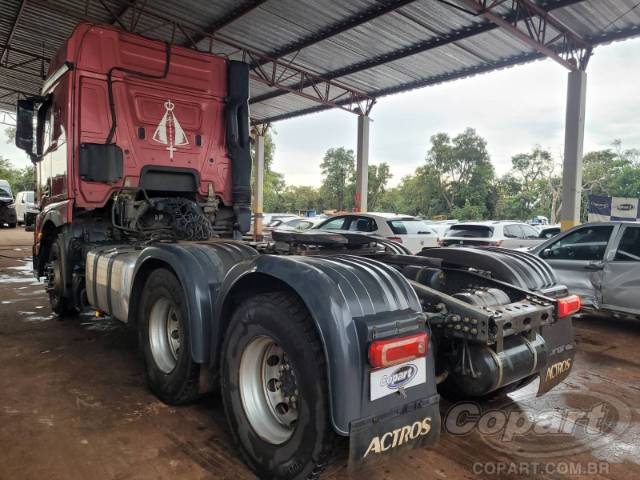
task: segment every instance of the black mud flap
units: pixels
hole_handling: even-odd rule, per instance
[[[359,478],[363,478],[370,469],[379,469],[382,463],[417,448],[422,448],[430,446],[437,442],[440,432],[439,394],[404,405],[383,415],[358,420],[351,423],[349,458],[349,470]]]
[[[571,317],[558,320],[555,324],[543,328],[541,333],[545,340],[547,348],[547,356],[546,363],[540,371],[540,381],[538,391],[538,396],[547,392],[567,378],[573,366],[575,351],[575,342]]]

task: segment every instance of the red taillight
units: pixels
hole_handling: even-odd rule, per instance
[[[569,316],[577,312],[581,309],[581,301],[580,297],[576,295],[572,295],[564,298],[559,299],[557,302],[558,312],[558,316],[561,318]]]
[[[419,333],[419,334],[398,338],[379,340],[372,342],[369,349],[369,362],[373,367],[378,368],[408,361],[418,357],[426,356],[428,352],[428,347],[429,337],[427,333]]]
[[[387,237],[387,239],[398,243],[403,243],[402,239],[401,237],[397,237],[391,236],[392,237]]]
[[[503,240],[499,240],[497,241],[489,242],[490,247],[491,246],[494,246],[501,247],[503,243]]]
[[[439,247],[443,247],[444,245],[444,240],[441,238],[437,238],[437,244]]]

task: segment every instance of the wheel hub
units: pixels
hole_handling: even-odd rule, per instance
[[[152,355],[157,367],[165,374],[171,373],[176,367],[180,352],[181,342],[181,326],[176,309],[172,301],[167,298],[163,297],[157,300],[151,308],[149,316],[149,342]]]
[[[299,414],[298,403],[298,388],[295,373],[286,353],[271,337],[263,336],[253,339],[244,349],[241,360],[239,372],[239,385],[243,406],[248,419],[255,432],[264,440],[274,444],[280,444],[285,442],[292,436],[296,426]]]

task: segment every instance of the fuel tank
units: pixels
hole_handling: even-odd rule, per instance
[[[503,350],[497,353],[491,346],[478,344],[468,344],[468,350],[462,356],[462,360],[451,370],[447,380],[448,386],[469,397],[481,397],[502,387],[515,383],[539,372],[547,364],[547,348],[545,340],[539,333],[531,340],[522,335],[516,335],[505,338]]]
[[[88,253],[86,259],[86,291],[89,304],[123,322],[127,322],[131,291],[135,266],[141,251],[130,246],[113,246],[106,248],[93,250]]]

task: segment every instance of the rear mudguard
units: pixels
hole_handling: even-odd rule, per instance
[[[441,247],[443,248],[423,249],[418,255],[442,260],[444,266],[457,266],[490,272],[492,277],[522,289],[533,291],[542,291],[553,288],[558,283],[555,274],[549,265],[537,256],[525,252],[495,247]]]
[[[435,380],[434,356],[431,347],[425,362],[426,382],[405,389],[406,398],[397,391],[370,402],[368,344],[375,339],[415,333],[426,329],[425,318],[415,291],[397,270],[374,260],[352,256],[283,256],[259,255],[250,247],[234,241],[217,241],[204,243],[157,244],[143,249],[136,262],[129,312],[129,322],[134,322],[137,315],[139,292],[151,271],[160,266],[172,268],[184,288],[189,315],[192,357],[195,362],[208,365],[215,371],[219,368],[220,348],[236,302],[246,296],[265,291],[287,288],[296,293],[307,307],[317,328],[327,359],[329,383],[327,387],[330,403],[332,424],[337,433],[350,436],[352,430],[366,443],[369,433],[401,427],[408,418],[432,418],[430,434],[424,441],[436,439],[439,431],[438,397]]]
[[[371,259],[346,255],[326,257],[314,256],[281,256],[261,255],[236,266],[229,273],[220,292],[214,316],[218,331],[213,331],[212,346],[221,341],[228,320],[224,313],[234,292],[243,290],[252,277],[268,282],[270,277],[275,282],[284,284],[298,294],[307,307],[315,323],[328,360],[329,394],[333,427],[338,434],[347,435],[363,429],[363,437],[368,439],[375,426],[382,432],[404,425],[402,420],[416,415],[422,419],[426,416],[433,417],[430,438],[437,437],[439,430],[438,398],[435,381],[434,358],[431,348],[426,360],[426,382],[406,389],[406,399],[399,392],[371,401],[369,377],[371,368],[368,364],[368,344],[374,339],[414,333],[426,329],[425,318],[416,294],[406,280],[397,270]],[[218,359],[218,348],[212,348],[212,364]]]

